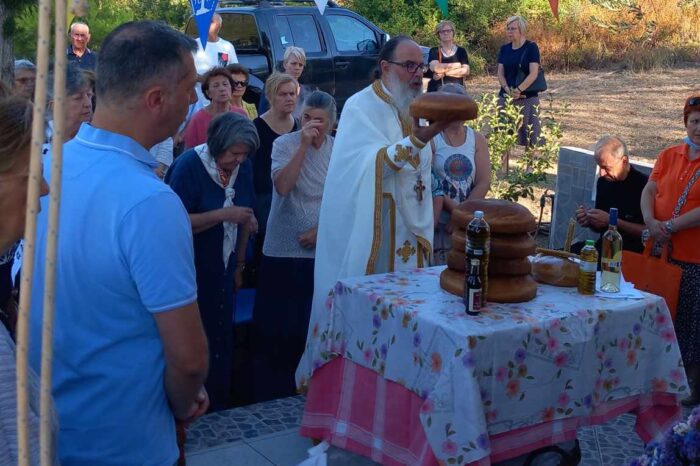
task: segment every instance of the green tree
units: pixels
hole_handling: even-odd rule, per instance
[[[189,1],[184,0],[89,0],[89,9],[86,17],[75,17],[71,19],[81,21],[89,25],[91,34],[90,48],[99,50],[100,45],[106,36],[116,27],[121,24],[132,20],[143,19],[161,20],[178,29],[182,29],[190,13]],[[25,57],[33,60],[36,55],[36,41],[38,14],[36,3],[28,4],[29,0],[12,0],[25,2],[16,12],[13,23],[12,36],[15,46],[14,55],[18,57]]]
[[[16,30],[16,16],[28,5],[32,3],[32,0],[0,0],[0,80],[4,81],[9,83],[13,81],[14,73],[14,34]]]

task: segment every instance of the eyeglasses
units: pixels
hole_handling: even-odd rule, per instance
[[[424,74],[427,71],[428,67],[427,65],[420,63],[415,63],[410,61],[402,62],[388,61],[389,63],[397,65],[402,67],[409,73],[413,74],[420,69]]]
[[[233,81],[234,87],[245,87],[248,85],[248,81],[237,81],[235,80]]]
[[[437,32],[440,34],[452,33],[455,31],[451,29],[444,29],[446,30],[441,30]]]
[[[694,97],[687,100],[687,105],[690,106],[695,106],[700,105],[700,97]]]

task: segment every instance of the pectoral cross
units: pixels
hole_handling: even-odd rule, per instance
[[[422,181],[422,177],[419,175],[416,183],[414,187],[414,191],[416,192],[418,201],[422,203],[423,197],[423,192],[425,191],[426,187],[423,183]]]

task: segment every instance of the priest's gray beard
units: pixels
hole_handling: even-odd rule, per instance
[[[410,119],[409,108],[411,102],[421,94],[421,89],[413,89],[406,83],[397,78],[396,74],[389,74],[387,78],[392,98],[398,110],[401,117],[405,119]]]

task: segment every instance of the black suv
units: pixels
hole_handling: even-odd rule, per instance
[[[286,1],[282,2],[239,0],[234,2],[221,0],[216,11],[223,17],[223,25],[219,36],[233,43],[239,62],[251,71],[251,80],[245,100],[257,103],[263,83],[275,67],[280,70],[285,48],[294,45],[302,48],[306,51],[307,62],[301,81],[312,84],[334,96],[340,111],[349,97],[370,83],[380,49],[389,36],[362,16],[330,2],[322,16],[316,6],[288,6],[289,3],[304,3],[313,5],[313,2]],[[186,29],[187,36],[198,37],[194,19],[190,17]]]

